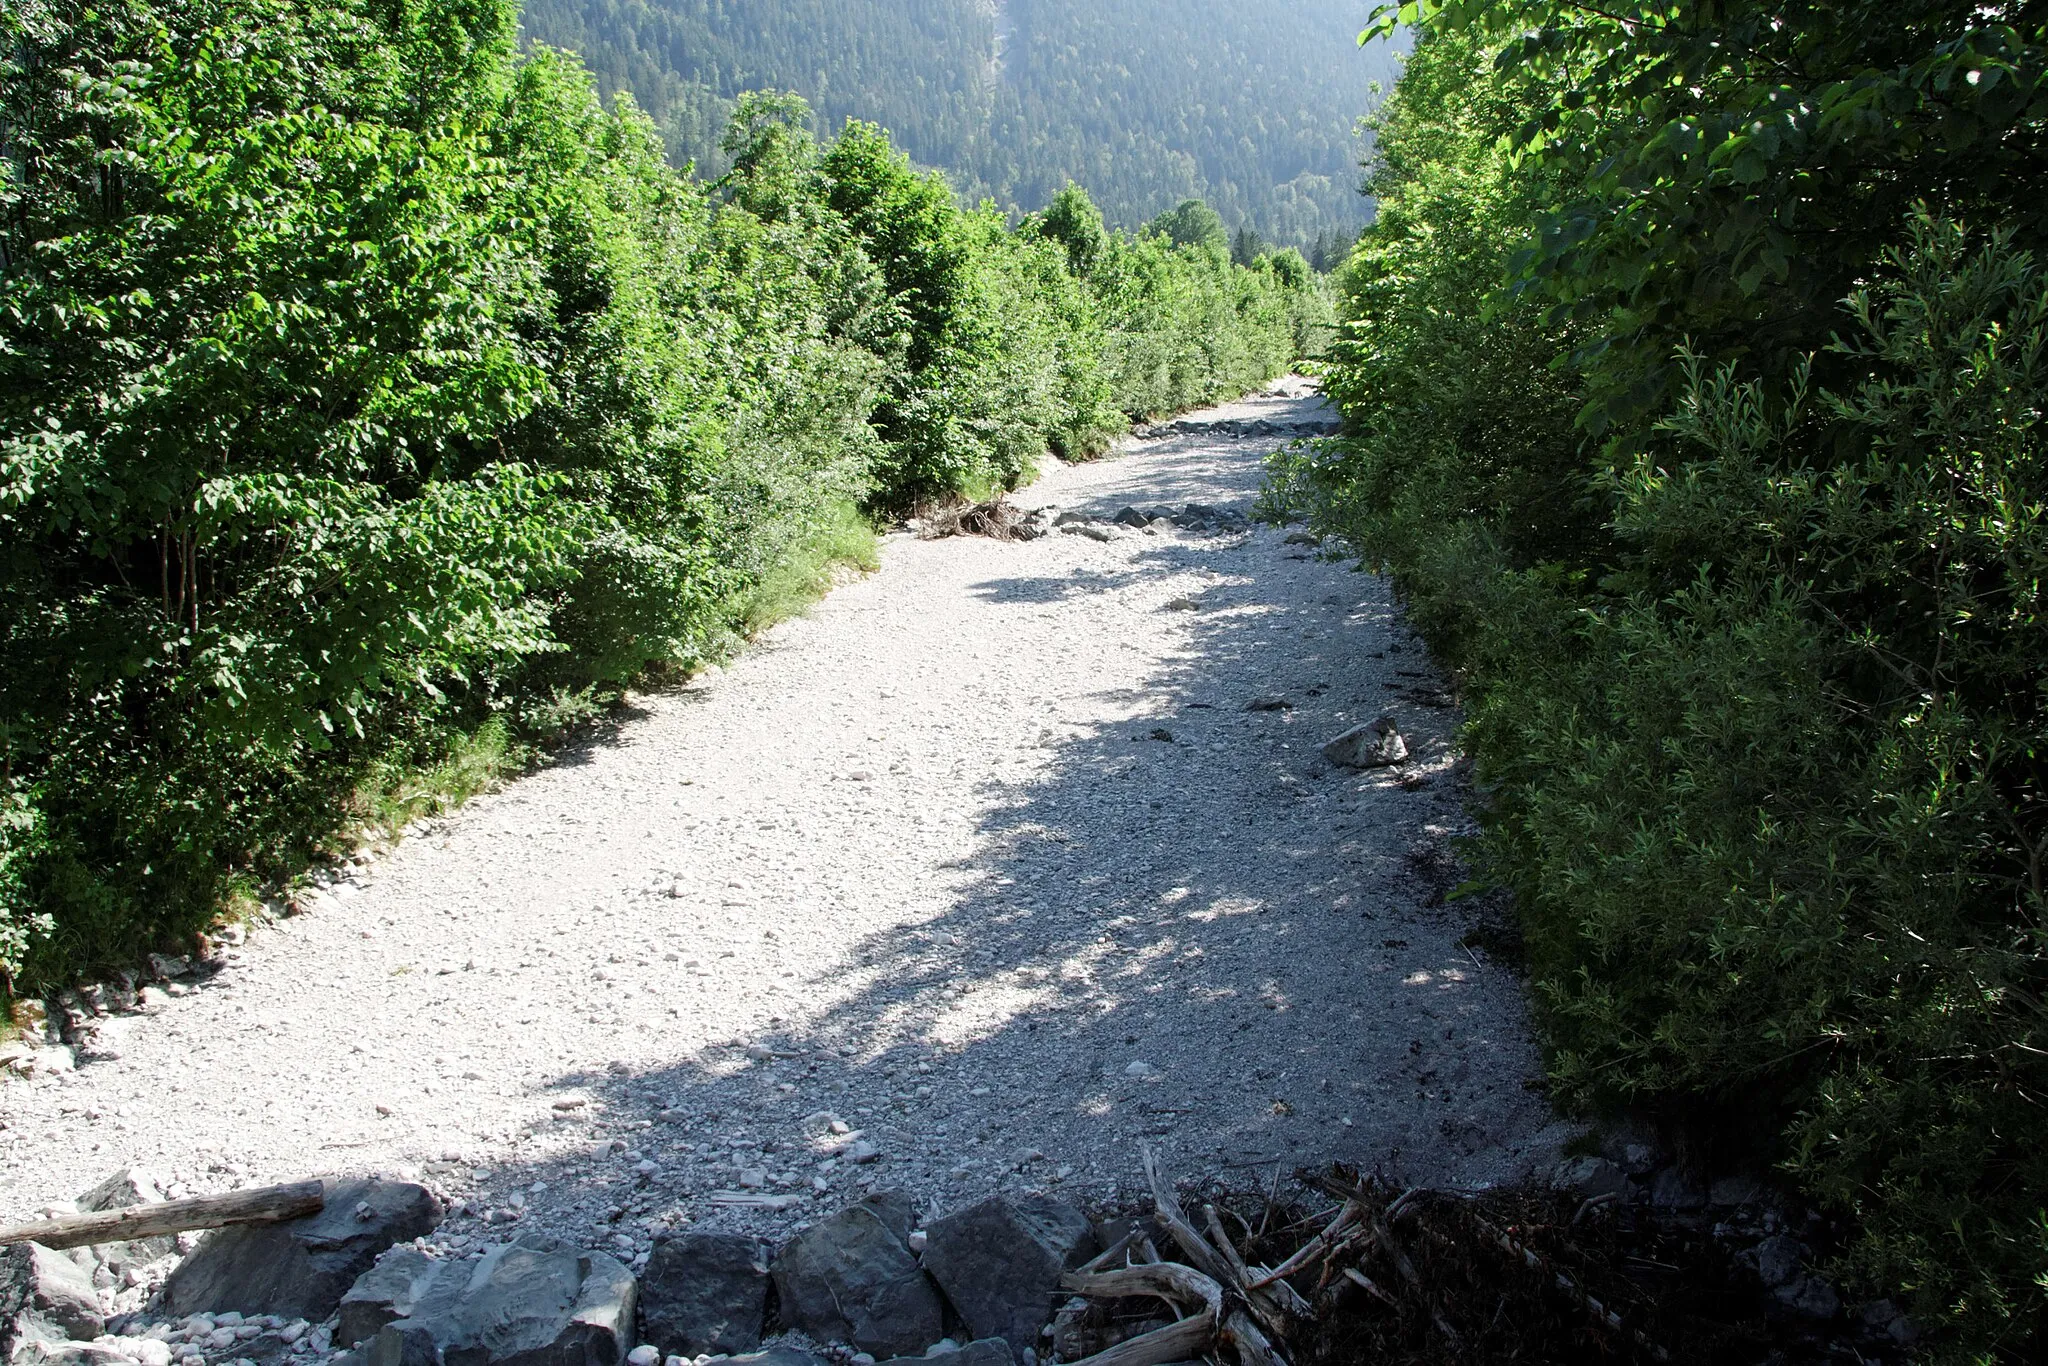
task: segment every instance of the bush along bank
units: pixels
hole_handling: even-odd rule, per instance
[[[1350,423],[1346,438],[1278,458],[1270,497],[1392,572],[1418,625],[1465,678],[1469,742],[1486,796],[1483,873],[1518,896],[1556,1091],[1570,1104],[1646,1111],[1729,1153],[1765,1155],[1862,1230],[1837,1267],[1855,1286],[1908,1299],[1948,1360],[2038,1360],[2048,1285],[2048,1090],[2043,706],[2048,294],[2040,188],[2048,179],[2047,29],[2037,7],[1949,3],[1623,7],[1611,17],[1563,4],[1404,6],[1423,37],[1378,121],[1378,220],[1339,274],[1344,319],[1328,387]]]
[[[515,44],[516,7],[499,0],[452,8],[243,0],[191,5],[29,1],[0,18],[0,595],[0,988],[12,999],[182,943],[228,905],[301,868],[344,823],[403,815],[476,784],[649,671],[685,669],[814,591],[830,559],[871,556],[875,514],[1021,483],[1041,456],[1099,453],[1131,420],[1242,390],[1284,369],[1321,293],[1290,253],[1246,266],[1159,233],[1111,234],[1079,190],[1015,229],[910,166],[877,128],[857,123],[821,141],[798,100],[764,95],[742,100],[726,139],[734,171],[710,186],[668,168],[656,132],[626,101],[607,110],[573,58]]]

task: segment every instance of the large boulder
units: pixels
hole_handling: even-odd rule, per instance
[[[367,1366],[619,1366],[633,1346],[637,1290],[632,1273],[614,1258],[532,1232],[477,1259],[443,1261],[409,1306],[409,1314],[382,1325],[366,1351]]]
[[[228,1311],[321,1321],[336,1311],[345,1293],[389,1246],[427,1234],[439,1223],[442,1209],[431,1193],[418,1184],[375,1180],[325,1181],[325,1206],[315,1214],[274,1224],[238,1226],[215,1231],[175,1270],[163,1291],[165,1306],[178,1315]]]
[[[943,1302],[907,1247],[915,1210],[904,1192],[881,1192],[813,1226],[786,1246],[774,1260],[772,1272],[785,1320],[821,1342],[845,1342],[880,1359],[913,1354],[942,1337]]]
[[[351,1286],[340,1301],[334,1340],[343,1347],[353,1347],[373,1336],[386,1324],[409,1316],[445,1264],[408,1244],[391,1248]]]
[[[757,1239],[739,1234],[689,1234],[658,1239],[640,1276],[642,1336],[665,1356],[733,1355],[753,1352],[760,1346],[769,1282],[767,1245]]]
[[[975,1339],[1002,1337],[1018,1359],[1026,1348],[1036,1349],[1042,1328],[1052,1319],[1061,1276],[1091,1255],[1095,1245],[1090,1222],[1078,1209],[1048,1197],[996,1197],[928,1224],[923,1262]]]
[[[158,1181],[152,1174],[137,1168],[124,1168],[115,1172],[78,1197],[75,1203],[81,1213],[110,1211],[161,1202],[165,1197]],[[129,1269],[140,1267],[177,1252],[175,1235],[160,1236],[103,1244],[74,1251],[71,1259],[85,1265],[100,1264],[117,1274]]]
[[[30,1344],[94,1339],[104,1331],[104,1324],[97,1295],[88,1275],[70,1259],[37,1243],[19,1243],[0,1247],[0,1363],[7,1363]]]

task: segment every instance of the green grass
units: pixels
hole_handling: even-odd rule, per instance
[[[504,716],[492,715],[468,732],[452,732],[440,757],[422,765],[393,760],[378,762],[358,785],[347,806],[362,828],[355,835],[392,835],[412,821],[453,808],[524,769],[536,755],[534,747],[515,738]]]
[[[735,614],[741,630],[749,637],[803,611],[832,587],[837,574],[848,568],[871,573],[880,567],[879,540],[875,527],[852,502],[834,503],[824,521],[809,535],[796,543],[763,579],[737,601]]]

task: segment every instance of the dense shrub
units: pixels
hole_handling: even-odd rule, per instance
[[[787,96],[742,100],[726,140],[735,170],[715,187],[676,174],[630,101],[606,110],[573,58],[516,49],[510,0],[436,6],[268,0],[29,0],[0,9],[0,585],[0,986],[45,989],[194,931],[239,889],[289,876],[375,787],[417,790],[403,775],[436,765],[473,787],[478,763],[583,715],[629,678],[702,658],[816,581],[822,556],[859,552],[866,513],[1020,483],[1047,449],[1092,454],[1137,413],[1259,381],[1286,363],[1290,300],[1313,289],[1270,270],[1223,269],[1108,236],[1102,251],[1156,256],[1159,268],[1134,288],[1104,286],[1045,235],[957,205],[942,180],[916,174],[873,127],[856,124],[819,149]],[[1118,367],[1134,336],[1197,353],[1169,392]]]
[[[2048,1291],[2044,926],[2044,572],[2048,572],[2048,274],[2041,268],[2045,30],[2028,6],[1670,6],[1605,15],[1569,6],[1459,4],[1435,15],[1385,110],[1373,183],[1382,211],[1339,277],[1345,320],[1330,384],[1352,427],[1344,440],[1278,460],[1271,497],[1342,535],[1394,575],[1423,630],[1462,674],[1472,702],[1468,738],[1487,800],[1479,857],[1486,875],[1517,892],[1558,1095],[1579,1107],[1633,1107],[1682,1125],[1720,1161],[1767,1158],[1858,1221],[1842,1270],[1868,1291],[1907,1296],[1955,1358],[2027,1358],[2038,1349]]]

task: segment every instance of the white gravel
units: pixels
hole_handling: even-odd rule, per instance
[[[407,840],[322,910],[262,929],[198,990],[109,1022],[78,1072],[0,1084],[0,1219],[72,1197],[119,1165],[142,1165],[197,1190],[323,1174],[416,1175],[469,1204],[441,1240],[499,1235],[498,1222],[534,1223],[629,1254],[684,1220],[789,1230],[874,1185],[903,1185],[939,1209],[1018,1185],[1104,1198],[1136,1180],[1142,1140],[1177,1174],[1264,1183],[1275,1167],[1340,1159],[1419,1181],[1501,1181],[1553,1156],[1561,1132],[1525,1081],[1538,1071],[1517,978],[1464,946],[1459,908],[1425,908],[1462,817],[1448,739],[1456,719],[1382,584],[1264,526],[1245,535],[1127,532],[1108,544],[1059,533],[1031,543],[890,538],[882,567],[686,689],[637,697],[615,731]],[[1112,513],[1124,503],[1250,505],[1271,440],[1195,434],[1129,445],[1113,460],[1052,470],[1019,501]],[[1319,743],[1384,711],[1395,714],[1415,753],[1401,774],[1327,769]],[[1312,416],[1320,402],[1298,379],[1206,417]],[[711,1191],[788,1196],[781,1211],[713,1206]],[[1285,694],[1294,709],[1244,712],[1249,698]]]

